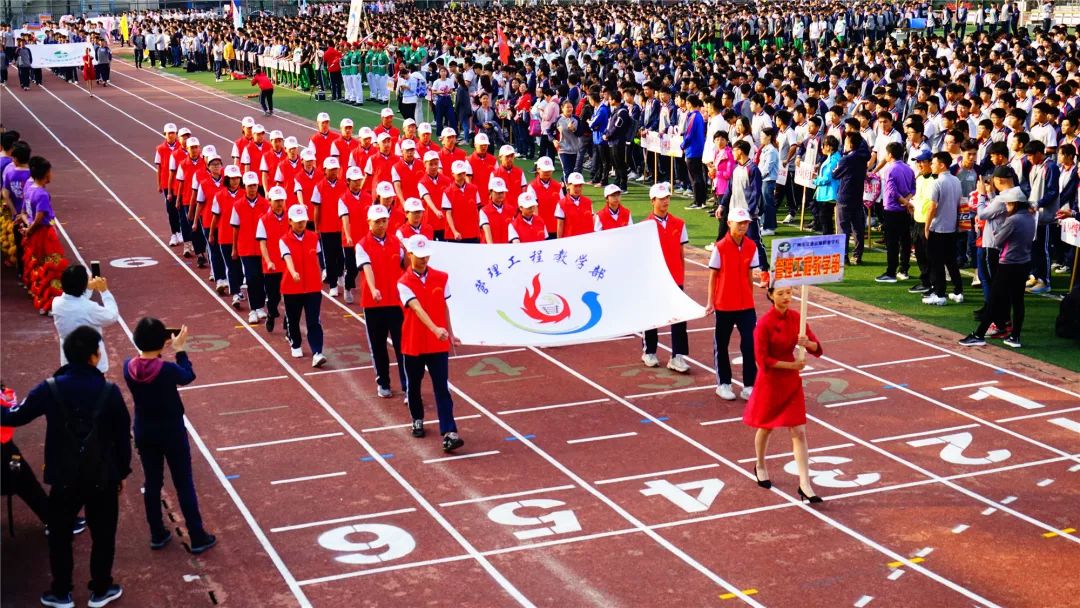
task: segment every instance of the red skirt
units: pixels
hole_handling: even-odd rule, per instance
[[[84,81],[90,82],[96,80],[96,75],[95,70],[93,65],[83,65],[83,77]]]
[[[759,372],[750,398],[744,410],[743,421],[748,427],[771,429],[804,425],[807,421],[805,398],[799,371],[774,368],[759,368]]]

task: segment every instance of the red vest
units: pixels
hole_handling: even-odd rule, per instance
[[[445,196],[450,202],[455,227],[463,239],[479,237],[479,216],[477,204],[477,191],[476,186],[467,182],[462,189],[455,184],[449,185],[444,191]],[[448,239],[454,235],[448,235]]]
[[[396,145],[400,138],[400,132],[397,128],[392,126],[388,128],[380,125],[372,129],[376,138],[382,133],[385,132],[389,134],[391,138],[392,145]]]
[[[189,158],[189,154],[184,148],[177,146],[172,153],[172,163],[175,167],[174,171],[180,167],[185,160]],[[178,194],[180,184],[174,179],[171,180],[170,190],[173,195]]]
[[[437,142],[430,140],[425,144],[418,140],[416,150],[417,158],[422,160],[425,154],[429,151],[441,152],[441,147]]]
[[[630,211],[625,207],[621,205],[618,209],[617,215],[612,215],[609,208],[606,206],[595,214],[599,222],[601,230],[608,230],[628,226],[630,219]]]
[[[315,186],[319,193],[321,210],[317,230],[321,233],[341,232],[341,222],[338,214],[337,203],[347,188],[345,180],[339,178],[332,184],[325,178]]]
[[[554,234],[557,228],[557,222],[554,214],[556,205],[562,196],[562,185],[557,181],[553,179],[545,186],[540,178],[535,178],[530,185],[538,201],[537,213],[544,222],[549,233]]]
[[[493,203],[489,203],[483,206],[482,210],[487,218],[492,237],[492,244],[504,244],[508,242],[508,228],[509,224],[517,214],[517,206],[509,203],[504,203],[501,210],[497,209]]]
[[[395,204],[389,209],[389,212],[387,234],[395,234],[400,227],[407,223],[407,217],[401,205]]]
[[[585,196],[580,197],[576,206],[568,194],[559,201],[564,215],[564,226],[563,237],[567,237],[594,232],[594,220],[591,200]]]
[[[252,139],[244,136],[234,141],[234,146],[236,150],[236,160],[235,164],[239,165],[241,159],[244,151],[247,147],[252,141]]]
[[[401,185],[402,193],[405,199],[418,197],[418,186],[420,178],[425,172],[423,163],[418,160],[414,160],[411,167],[402,160],[399,159],[393,166]],[[404,200],[401,201],[403,205]]]
[[[155,148],[155,161],[157,164],[157,172],[158,190],[163,192],[169,189],[169,161],[174,151],[180,146],[177,141],[171,148],[167,143],[163,142]]]
[[[286,265],[281,280],[281,294],[319,293],[322,287],[321,274],[317,249],[319,241],[318,235],[308,231],[303,234],[303,238],[299,238],[290,228],[281,238],[279,242],[284,244],[293,260],[294,267],[300,276],[300,280],[295,282],[289,274]]]
[[[430,240],[434,240],[434,232],[432,226],[428,223],[423,221],[417,229],[407,223],[399,227],[395,233],[399,241],[403,241],[412,236],[420,234],[426,237]]]
[[[518,235],[520,242],[525,243],[545,240],[545,231],[546,227],[542,219],[538,216],[534,214],[531,222],[526,220],[523,216],[519,215],[514,218],[511,222]]]
[[[440,149],[439,153],[442,172],[447,176],[452,178],[452,163],[457,160],[466,160],[466,156],[465,151],[460,148],[456,147],[452,150],[445,148]]]
[[[284,273],[287,269],[282,259],[279,244],[281,239],[290,229],[287,217],[287,211],[280,216],[276,215],[272,210],[268,210],[261,219],[262,226],[265,233],[265,241],[268,254],[275,267],[274,271],[268,270],[265,257],[262,263],[263,273]]]
[[[322,168],[324,160],[331,155],[331,148],[340,137],[338,133],[329,132],[325,135],[317,131],[310,137],[310,143],[314,148],[316,155],[316,168]]]
[[[207,174],[201,178],[200,184],[203,194],[204,201],[201,216],[203,228],[209,228],[213,218],[212,207],[213,202],[216,195],[224,186],[224,175],[215,181],[211,175]]]
[[[468,161],[472,170],[471,183],[476,186],[481,200],[481,206],[488,204],[489,200],[489,185],[491,176],[495,168],[496,160],[494,156],[490,154],[485,154],[484,158],[474,153],[468,157]]]
[[[377,302],[373,298],[368,287],[367,281],[363,279],[363,273],[358,281],[362,286],[361,304],[365,308],[396,306],[401,306],[400,299],[397,288],[397,283],[402,274],[401,242],[394,236],[389,231],[381,244],[372,234],[368,234],[356,245],[366,252],[370,260],[377,289],[381,292],[382,300]]]
[[[246,152],[248,163],[240,168],[244,171],[252,171],[258,174],[260,170],[263,157],[272,153],[270,144],[264,141],[261,145],[251,142],[247,147],[244,153],[241,153],[241,162],[242,164]]]
[[[657,227],[662,251],[671,276],[680,287],[684,285],[684,263],[682,255],[682,234],[685,224],[683,220],[669,213],[665,223],[661,223],[651,212],[647,219],[653,221]]]
[[[343,159],[349,156],[353,151],[359,147],[359,140],[354,137],[347,138],[340,136],[334,144],[333,144],[339,158]]]
[[[349,220],[349,233],[353,244],[359,243],[368,233],[367,211],[373,202],[371,196],[366,190],[361,190],[358,195],[354,195],[350,190],[346,189],[339,199],[345,205]],[[334,213],[340,216],[340,207],[334,209]]]
[[[235,228],[237,241],[237,255],[242,256],[261,256],[261,250],[255,237],[259,219],[269,211],[269,205],[265,198],[257,196],[253,206],[246,196],[236,201],[233,208],[239,219],[239,226]]]
[[[441,210],[443,195],[446,188],[454,182],[451,179],[440,173],[437,182],[433,180],[425,172],[418,182],[425,187],[429,194],[433,205]],[[425,200],[425,221],[431,225],[433,230],[445,230],[445,219],[439,217],[431,211]]]
[[[294,181],[300,185],[301,194],[304,203],[307,208],[309,218],[314,219],[314,206],[312,202],[312,197],[317,185],[323,181],[324,177],[323,173],[317,167],[310,176],[301,166],[294,174]],[[291,191],[295,192],[295,185]]]
[[[296,174],[302,171],[302,162],[298,157],[295,164],[286,157],[277,163],[275,171],[271,173],[271,181],[283,187],[286,191],[286,205],[290,206],[298,201],[295,192]]]
[[[267,175],[267,180],[272,186],[275,182],[275,177],[278,165],[287,161],[287,156],[285,152],[275,153],[272,148],[263,155],[259,169],[261,179],[261,172],[265,171]]]
[[[201,156],[196,158],[194,161],[188,156],[179,164],[178,173],[182,172],[183,176],[182,182],[177,181],[177,196],[182,206],[188,206],[194,198],[195,191],[191,187],[198,182],[200,178],[200,171],[205,171],[205,164]]]
[[[399,159],[392,154],[385,156],[380,153],[375,153],[368,158],[367,162],[370,167],[370,171],[367,171],[368,167],[365,167],[365,172],[367,176],[365,184],[373,197],[376,193],[376,188],[378,183],[385,182],[392,183],[392,169]]]
[[[397,281],[412,291],[418,302],[435,326],[445,328],[447,323],[447,308],[445,300],[445,292],[448,275],[429,266],[426,273],[426,280],[422,281],[411,269],[407,269]],[[415,312],[405,302],[401,302],[404,307],[404,320],[402,330],[402,354],[416,356],[423,354],[449,352],[449,341],[442,341],[422,323]]]
[[[720,257],[722,267],[715,274],[713,308],[719,311],[740,311],[754,308],[754,303],[751,274],[751,264],[758,252],[756,243],[748,237],[743,238],[741,245],[737,245],[729,234],[715,244],[716,251]]]
[[[365,148],[358,145],[351,151],[348,166],[357,166],[363,169],[366,165],[367,158],[377,153],[377,149],[375,146],[371,145]]]
[[[227,188],[220,188],[216,195],[215,199],[218,209],[217,213],[212,214],[218,216],[218,240],[219,244],[232,244],[233,229],[230,222],[233,207],[247,197],[244,188],[238,188],[235,193],[230,192]]]
[[[524,174],[521,168],[513,165],[509,171],[498,165],[493,172],[491,176],[503,179],[507,187],[506,200],[507,203],[517,205],[518,198],[523,190],[522,182],[524,181]]]

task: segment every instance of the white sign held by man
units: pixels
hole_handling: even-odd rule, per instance
[[[796,184],[811,189],[815,189],[814,180],[817,161],[818,149],[817,139],[811,139],[806,142],[806,149],[796,168],[794,178]]]

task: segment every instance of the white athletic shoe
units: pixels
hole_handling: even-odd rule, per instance
[[[183,246],[183,250],[182,255],[186,258],[192,258],[195,254],[194,249],[192,244],[184,241]]]
[[[655,354],[644,353],[641,358],[642,361],[646,367],[654,368],[659,366],[659,360]]]
[[[354,297],[352,289],[344,289],[344,301],[347,305],[355,302]]]
[[[679,373],[688,373],[690,369],[689,365],[687,364],[683,355],[673,355],[667,366],[668,369]]]
[[[739,397],[744,400],[749,400],[752,393],[753,387],[751,386],[745,386],[741,391]]]
[[[736,397],[732,389],[732,385],[728,384],[721,384],[716,388],[715,394],[722,399],[728,401],[732,401],[736,399]]]
[[[782,221],[783,224],[790,224],[794,222],[794,217],[790,214],[788,214]]]
[[[329,296],[333,298],[337,297],[338,295],[338,289],[336,286],[329,289]]]
[[[232,296],[232,305],[235,309],[239,309],[242,301],[241,294],[237,293]]]
[[[249,324],[256,324],[259,322],[258,313],[254,310],[250,310],[247,320]]]
[[[265,308],[261,308],[256,311],[258,320],[260,321],[264,321],[268,318],[268,314]]]
[[[303,352],[301,348],[291,348],[291,356],[294,358],[302,358],[303,356]]]
[[[964,295],[961,293],[951,293],[946,297],[951,301],[959,304],[964,302]]]
[[[228,290],[228,282],[225,280],[217,280],[215,288],[217,293],[220,295],[225,295]]]
[[[312,360],[312,367],[319,368],[323,366],[327,361],[326,357],[320,353],[314,353]]]
[[[776,234],[775,230],[768,229],[764,229],[760,231],[760,235],[764,237],[765,236],[773,236]]]
[[[922,303],[929,305],[943,306],[946,304],[947,300],[935,294],[930,294],[922,298]]]
[[[178,235],[174,234],[170,235],[169,245],[170,247],[174,247],[180,244],[180,239],[178,239]]]
[[[378,387],[377,392],[377,396],[384,399],[392,397],[392,392],[389,388]]]

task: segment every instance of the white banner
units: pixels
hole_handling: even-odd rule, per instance
[[[651,222],[642,222],[628,227],[562,239],[520,244],[484,245],[431,242],[431,266],[449,272],[450,312],[454,333],[465,344],[501,346],[556,346],[609,339],[704,316],[704,309],[675,285],[663,258],[656,226]]]
[[[64,44],[34,44],[28,46],[32,55],[32,68],[51,68],[81,66],[83,57],[87,48],[92,46],[88,43],[68,43]]]
[[[1080,221],[1073,218],[1058,220],[1061,228],[1061,240],[1066,243],[1075,247],[1080,247]]]
[[[816,167],[818,151],[817,139],[814,139],[807,142],[805,152],[798,165],[795,170],[795,183],[809,189],[815,189],[814,180],[816,176]]]
[[[350,6],[349,14],[347,24],[346,39],[350,44],[356,42],[359,37],[359,32],[361,23],[361,19],[363,15],[363,0],[352,0]]]

